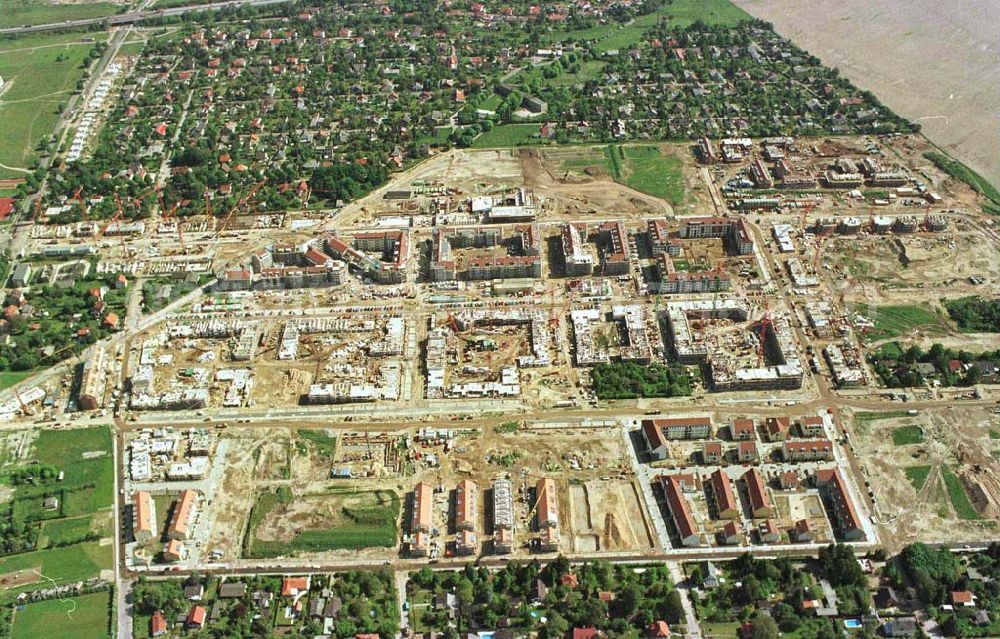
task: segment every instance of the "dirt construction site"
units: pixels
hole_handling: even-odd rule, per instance
[[[914,416],[902,411],[883,413],[854,413],[852,446],[863,467],[864,478],[875,495],[876,512],[874,518],[880,529],[880,538],[893,552],[912,542],[932,542],[946,539],[955,542],[980,540],[994,529],[1000,508],[1000,416],[990,408],[957,406],[921,411]]]
[[[352,511],[377,508],[389,513],[396,498],[400,507],[396,541],[391,545],[311,552],[287,550],[285,554],[305,557],[387,559],[406,551],[398,543],[409,531],[407,503],[414,486],[423,480],[435,488],[435,534],[445,542],[453,513],[451,494],[463,479],[473,480],[485,496],[496,478],[509,478],[514,492],[515,534],[514,556],[529,556],[534,530],[535,485],[540,477],[555,479],[560,523],[560,552],[645,552],[655,548],[654,533],[620,435],[605,429],[552,427],[529,428],[510,422],[501,431],[463,430],[437,431],[412,430],[389,433],[348,433],[321,429],[229,428],[224,433],[227,469],[214,495],[212,525],[203,552],[214,552],[227,563],[243,556],[252,545],[291,544],[302,534],[315,535],[352,526]],[[475,524],[481,539],[489,538],[492,504],[481,498]],[[273,495],[284,495],[268,510],[261,507]]]

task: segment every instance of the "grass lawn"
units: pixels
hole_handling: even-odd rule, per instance
[[[313,449],[323,457],[331,456],[335,453],[337,441],[336,437],[331,436],[324,430],[299,429],[297,433],[299,437],[310,442]]]
[[[665,200],[674,205],[681,203],[684,197],[684,188],[682,172],[683,164],[680,159],[672,155],[664,155],[657,146],[628,146],[624,147],[625,162],[625,176],[624,183],[629,187]]]
[[[858,421],[863,421],[867,422],[876,421],[887,419],[894,419],[909,416],[909,412],[905,410],[899,410],[895,411],[869,412],[864,411],[856,413],[854,417]]]
[[[59,115],[84,72],[80,65],[94,44],[81,42],[82,37],[104,38],[102,33],[88,34],[35,35],[17,39],[0,41],[0,74],[8,85],[0,98],[0,120],[3,124],[3,134],[0,138],[0,163],[12,167],[28,168],[37,158],[35,147],[54,131]],[[24,177],[24,173],[0,168],[0,178]],[[6,3],[0,15],[5,15]]]
[[[528,144],[537,144],[541,141],[538,135],[541,125],[536,123],[530,124],[509,124],[497,126],[489,131],[483,133],[474,140],[472,148],[485,148],[510,147]]]
[[[720,622],[716,623],[704,622],[700,624],[703,636],[712,639],[735,639],[738,635],[739,624],[736,622]]]
[[[893,430],[892,434],[894,446],[902,446],[922,443],[924,440],[923,429],[917,425],[909,425]]]
[[[571,39],[578,42],[596,42],[595,49],[599,52],[624,49],[632,46],[641,41],[646,32],[655,25],[660,18],[667,20],[672,26],[687,27],[698,19],[708,24],[734,24],[750,18],[749,14],[738,8],[728,0],[675,0],[670,4],[665,6],[652,13],[638,17],[632,23],[625,25],[602,25],[580,30],[547,34],[543,39],[548,42],[564,42]]]
[[[982,518],[972,505],[958,476],[947,466],[942,466],[942,473],[948,494],[950,500],[957,516],[961,519],[970,520],[977,520]]]
[[[578,73],[562,73],[551,81],[551,85],[556,86],[569,86],[581,84],[599,79],[603,75],[603,70],[607,63],[603,61],[595,61],[593,60],[580,63],[580,69]]]
[[[852,309],[857,313],[866,317],[874,323],[874,328],[864,333],[865,340],[870,341],[886,339],[908,334],[918,328],[927,333],[936,334],[944,333],[946,329],[941,317],[934,311],[925,307],[908,305],[871,307],[857,305]]]
[[[299,530],[290,542],[265,541],[257,538],[257,528],[274,510],[283,508],[294,499],[289,490],[279,493],[263,492],[252,510],[248,527],[245,556],[259,558],[291,555],[297,552],[319,552],[328,550],[394,546],[397,539],[396,523],[400,509],[400,499],[395,493],[384,491],[370,491],[336,488],[323,493],[301,496],[296,499],[337,500],[339,514],[338,521],[329,528]]]
[[[93,530],[91,514],[77,517],[57,520],[52,520],[44,522],[39,542],[39,547],[59,546],[83,541]]]
[[[69,599],[61,600],[56,599],[26,605],[15,610],[13,620],[11,639],[35,639],[42,637],[49,639],[97,639],[109,636],[109,592],[99,592]]]
[[[23,371],[21,372],[0,372],[0,389],[5,389],[17,384],[32,374],[32,371]]]
[[[905,469],[904,471],[907,477],[910,482],[918,492],[922,489],[926,482],[932,467],[928,465],[921,465],[919,466],[912,466]]]
[[[106,425],[91,428],[59,431],[42,430],[36,443],[37,459],[42,463],[54,465],[66,473],[60,487],[66,489],[79,486],[94,485],[72,493],[64,509],[67,516],[94,512],[112,506],[113,497],[114,468],[111,453],[111,431]]]
[[[69,583],[98,576],[101,570],[112,568],[113,561],[111,544],[102,546],[96,541],[64,547],[25,553],[0,558],[0,575],[23,571],[39,570],[43,575],[33,575],[33,583],[44,581],[51,584],[48,580],[52,579],[58,583]]]
[[[74,20],[96,18],[117,14],[121,6],[108,2],[64,3],[54,3],[47,0],[3,0],[0,10],[0,28],[19,27],[23,25],[31,25],[46,24]]]

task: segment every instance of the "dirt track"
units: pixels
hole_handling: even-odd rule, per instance
[[[796,42],[864,89],[872,90],[885,104],[902,115],[920,121],[925,135],[994,182],[1000,184],[1000,41],[996,36],[1000,21],[995,0],[892,0],[876,3],[865,0],[846,0],[835,4],[821,0],[734,0],[736,4],[758,17],[772,22],[778,32]]]

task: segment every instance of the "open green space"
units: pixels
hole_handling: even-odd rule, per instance
[[[917,329],[929,334],[942,334],[947,330],[940,316],[931,309],[925,307],[912,305],[894,305],[873,307],[864,305],[855,305],[852,310],[856,313],[865,317],[874,324],[873,328],[862,332],[865,341],[874,341],[892,338],[908,334]]]
[[[204,0],[157,0],[153,3],[152,8],[159,9],[182,6],[185,6],[204,3]]]
[[[57,3],[46,0],[4,0],[0,6],[0,29],[18,27],[29,25],[49,24],[71,20],[78,20],[104,17],[119,13],[122,6],[107,2],[78,2],[74,3],[62,2]]]
[[[975,509],[970,501],[959,477],[947,466],[942,466],[942,474],[948,495],[956,514],[960,519],[971,520],[977,520],[982,518]]]
[[[677,27],[686,27],[697,21],[712,25],[716,24],[731,25],[750,18],[751,16],[728,0],[674,0],[651,13],[639,16],[627,24],[617,25],[597,25],[585,29],[547,34],[543,39],[549,43],[573,41],[578,42],[593,42],[598,53],[629,48],[640,42],[647,31],[661,20]]]
[[[929,465],[920,465],[918,466],[912,466],[905,469],[904,472],[907,478],[913,486],[915,490],[919,492],[923,487],[933,467]]]
[[[43,525],[39,541],[39,546],[46,547],[64,546],[89,540],[94,534],[91,515],[78,516],[78,517],[46,521]]]
[[[346,488],[334,488],[326,492],[296,497],[286,488],[282,487],[277,492],[263,492],[251,512],[244,548],[245,557],[258,558],[286,556],[299,552],[318,552],[341,549],[356,549],[372,547],[393,547],[397,539],[397,520],[401,505],[399,498],[395,493],[387,491],[369,491]],[[314,500],[318,506],[332,500],[337,508],[337,521],[331,523],[331,528],[299,530],[291,541],[261,540],[258,536],[258,529],[270,517],[285,517],[294,500]]]
[[[83,38],[103,39],[103,34],[32,35],[16,39],[0,40],[0,75],[6,82],[0,97],[0,122],[4,123],[3,134],[0,138],[0,163],[12,167],[29,168],[37,157],[36,147],[53,132],[61,112],[84,73],[83,65],[94,47],[93,42],[84,42]],[[26,173],[0,168],[0,178],[23,177]],[[6,1],[0,16],[6,15]]]
[[[312,429],[300,429],[296,432],[298,436],[309,443],[313,449],[323,457],[332,457],[336,451],[337,439],[335,436],[331,436],[326,430]]]
[[[49,639],[98,639],[109,636],[110,592],[98,592],[66,599],[56,599],[19,606],[14,613],[11,639],[36,639],[42,637]]]
[[[101,570],[113,568],[112,545],[102,545],[98,542],[87,542],[68,546],[12,555],[0,558],[0,576],[23,571],[29,571],[31,579],[25,579],[25,583],[34,584],[41,582],[51,585],[50,579],[59,584],[70,583],[98,576]],[[34,588],[20,588],[17,590],[30,590]]]
[[[511,147],[539,143],[539,124],[506,124],[504,125],[496,126],[478,136],[473,143],[473,148],[480,148]]]
[[[0,390],[8,388],[19,383],[32,374],[32,371],[20,371],[18,372],[0,372]]]
[[[863,411],[855,413],[854,417],[856,421],[868,422],[889,419],[895,419],[908,416],[910,411],[904,410],[897,410],[895,411],[880,411],[876,412],[868,411]]]
[[[925,440],[922,427],[918,425],[908,425],[893,430],[892,436],[894,445],[898,446],[902,446],[922,443]]]
[[[624,184],[634,189],[665,200],[674,205],[680,204],[684,199],[683,163],[679,157],[664,154],[658,146],[624,146],[625,168]]]
[[[28,586],[53,579],[60,583],[91,578],[111,565],[111,544],[100,545],[99,539],[108,533],[105,524],[95,524],[95,513],[109,509],[113,503],[114,472],[111,451],[111,433],[107,426],[83,429],[40,431],[34,445],[32,462],[11,468],[0,479],[14,489],[10,499],[0,507],[0,525],[5,533],[0,539],[0,575],[28,571],[15,579],[23,585],[15,590],[31,590]]]

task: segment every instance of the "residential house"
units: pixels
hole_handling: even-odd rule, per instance
[[[733,420],[729,427],[731,438],[736,441],[754,440],[755,428],[753,419],[744,419],[742,418]]]
[[[743,536],[738,525],[735,521],[730,521],[725,524],[720,535],[720,542],[726,545],[738,545],[742,543]]]
[[[774,442],[783,441],[787,439],[790,428],[790,421],[788,417],[768,417],[765,421],[764,428],[765,436],[768,442]]]
[[[758,454],[756,444],[754,441],[739,441],[737,448],[737,458],[739,463],[746,464],[753,464],[758,462]]]
[[[739,506],[737,501],[730,481],[728,477],[721,469],[717,469],[711,476],[710,482],[714,501],[717,511],[716,516],[721,519],[734,519],[739,516]]]
[[[718,464],[722,458],[722,444],[716,441],[704,442],[702,448],[702,462],[707,465]]]

